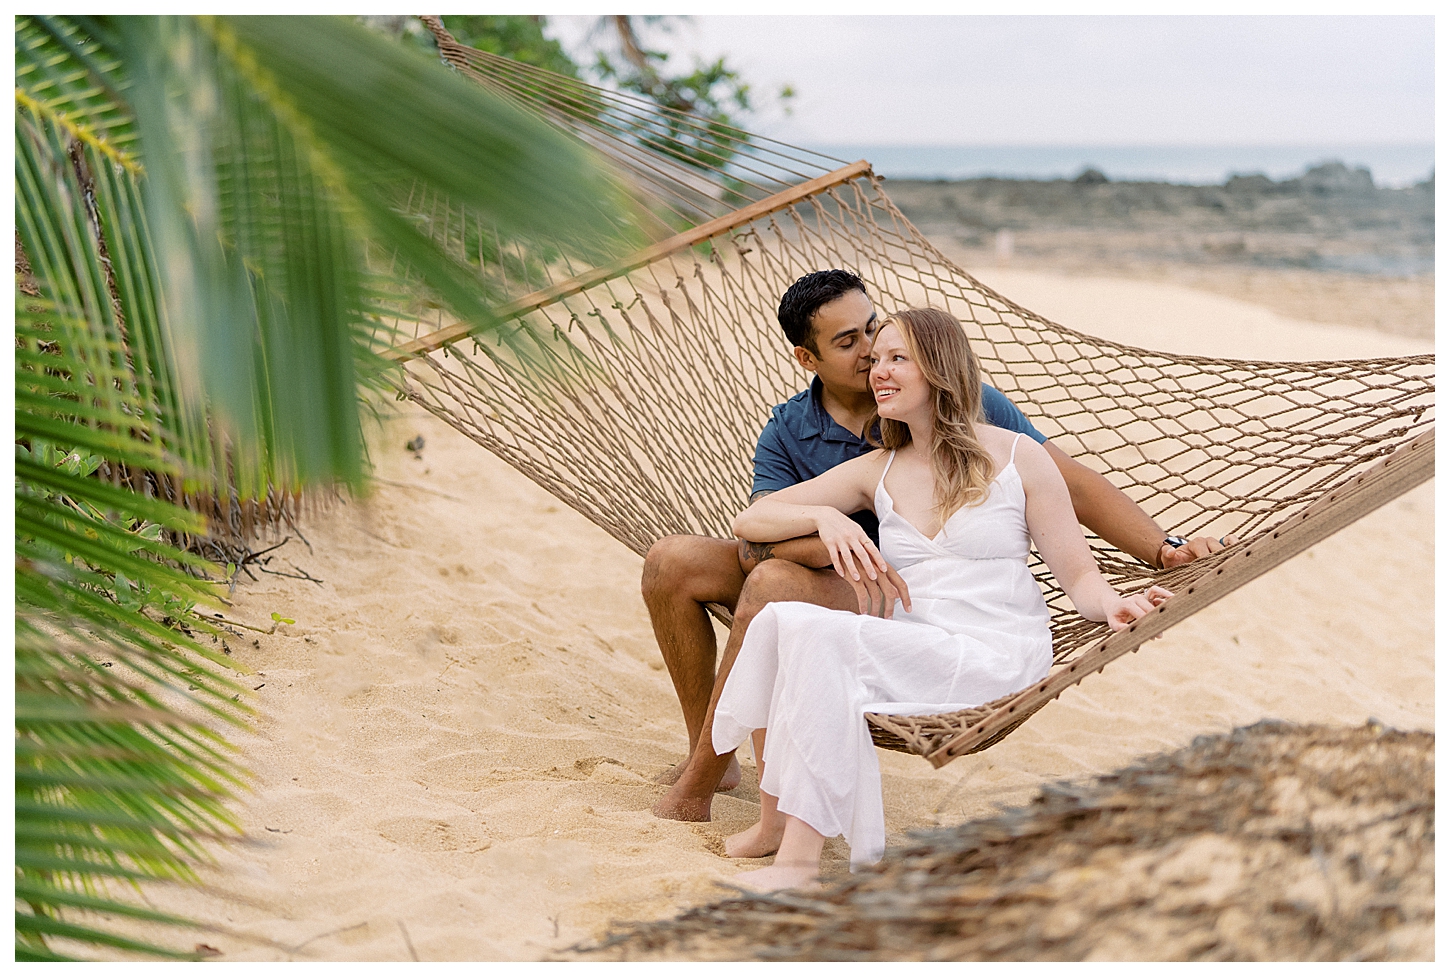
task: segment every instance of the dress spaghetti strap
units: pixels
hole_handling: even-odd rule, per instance
[[[888,459],[878,482],[877,490],[880,491],[884,485],[884,480],[889,469],[894,461],[896,449],[892,449],[888,456]]]
[[[1009,457],[1008,467],[1012,466],[1015,461],[1015,454],[1018,443],[1024,435],[1022,433],[1018,433],[1014,439]]]

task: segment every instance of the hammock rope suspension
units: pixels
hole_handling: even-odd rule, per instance
[[[748,501],[754,444],[773,406],[798,392],[804,381],[774,318],[780,294],[806,272],[839,266],[861,275],[882,310],[933,304],[961,319],[986,374],[1057,446],[1103,474],[1163,525],[1182,535],[1239,535],[1239,547],[1159,573],[1092,536],[1088,540],[1107,579],[1122,590],[1160,582],[1178,596],[1131,629],[1116,634],[1079,616],[1038,558],[1031,565],[1053,611],[1054,667],[1047,680],[997,702],[943,716],[867,716],[877,745],[917,753],[937,766],[994,744],[1067,688],[1171,626],[1433,475],[1434,355],[1324,362],[1262,362],[1161,353],[1096,338],[1039,317],[983,285],[938,252],[893,205],[868,163],[838,161],[456,44],[434,17],[425,17],[444,59],[462,73],[571,132],[615,160],[622,182],[653,212],[659,244],[592,269],[575,269],[562,257],[499,278],[515,297],[498,310],[502,329],[476,337],[470,324],[414,317],[409,339],[386,354],[402,364],[401,392],[519,470],[640,555],[665,534],[686,533],[728,538],[731,519]],[[409,204],[439,239],[467,249],[473,218],[420,189]]]

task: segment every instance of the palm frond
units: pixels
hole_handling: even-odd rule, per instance
[[[194,865],[206,857],[204,842],[238,832],[224,804],[245,777],[212,721],[238,725],[248,713],[226,658],[157,618],[167,617],[196,631],[209,627],[192,608],[215,599],[214,585],[194,575],[217,568],[162,541],[162,530],[195,531],[203,527],[194,513],[97,478],[101,463],[121,459],[173,472],[177,461],[163,450],[155,412],[114,334],[116,320],[86,293],[86,249],[77,257],[60,248],[32,266],[46,296],[17,296],[16,414],[15,641],[16,938],[18,959],[53,959],[63,955],[56,947],[92,946],[152,955],[191,956],[123,935],[97,920],[127,904],[108,889],[153,880],[194,878]]]
[[[367,280],[383,274],[365,263],[369,241],[386,245],[402,284],[435,293],[462,318],[487,324],[500,294],[489,279],[440,245],[406,209],[405,189],[420,182],[483,214],[506,234],[528,240],[564,240],[573,253],[591,259],[631,244],[627,199],[611,176],[575,142],[461,79],[430,59],[338,18],[112,19],[131,73],[127,95],[145,151],[147,217],[167,284],[165,320],[184,373],[197,377],[233,445],[256,444],[257,454],[231,449],[237,489],[248,492],[332,479],[356,484],[361,475],[356,399],[360,363],[371,370],[390,368],[383,360],[356,355],[377,294]],[[180,93],[207,113],[177,111]]]
[[[15,187],[18,254],[29,274],[16,300],[15,708],[17,959],[56,959],[85,948],[168,956],[190,955],[126,936],[109,916],[185,924],[126,901],[125,890],[154,880],[192,880],[211,843],[239,832],[226,802],[247,780],[221,730],[244,724],[250,712],[227,652],[199,607],[213,601],[220,569],[166,541],[207,528],[202,518],[167,500],[208,493],[227,499],[255,499],[309,485],[363,483],[359,391],[382,388],[391,363],[376,354],[395,343],[388,319],[423,293],[478,326],[488,326],[507,260],[497,247],[483,257],[483,236],[510,240],[532,274],[559,260],[593,261],[636,245],[619,182],[577,144],[460,79],[424,55],[391,44],[340,18],[108,18],[23,16],[16,19]],[[445,198],[470,215],[481,268],[459,254],[453,238],[411,203]],[[498,335],[523,349],[532,340],[513,329]]]

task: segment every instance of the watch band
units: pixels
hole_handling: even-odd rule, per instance
[[[1160,550],[1165,545],[1172,547],[1173,549],[1177,549],[1188,543],[1188,540],[1182,537],[1174,535],[1165,535],[1163,542],[1160,545]],[[1161,560],[1156,568],[1161,570],[1166,568]]]

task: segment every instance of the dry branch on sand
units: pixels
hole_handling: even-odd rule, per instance
[[[1045,786],[1030,805],[952,829],[923,833],[874,869],[813,892],[800,891],[731,899],[688,911],[672,920],[617,928],[598,945],[574,947],[576,955],[594,959],[935,960],[1264,960],[1429,959],[1433,958],[1433,733],[1394,731],[1376,723],[1345,729],[1266,721],[1219,736],[1201,736],[1185,749],[1152,757],[1087,783]]]

